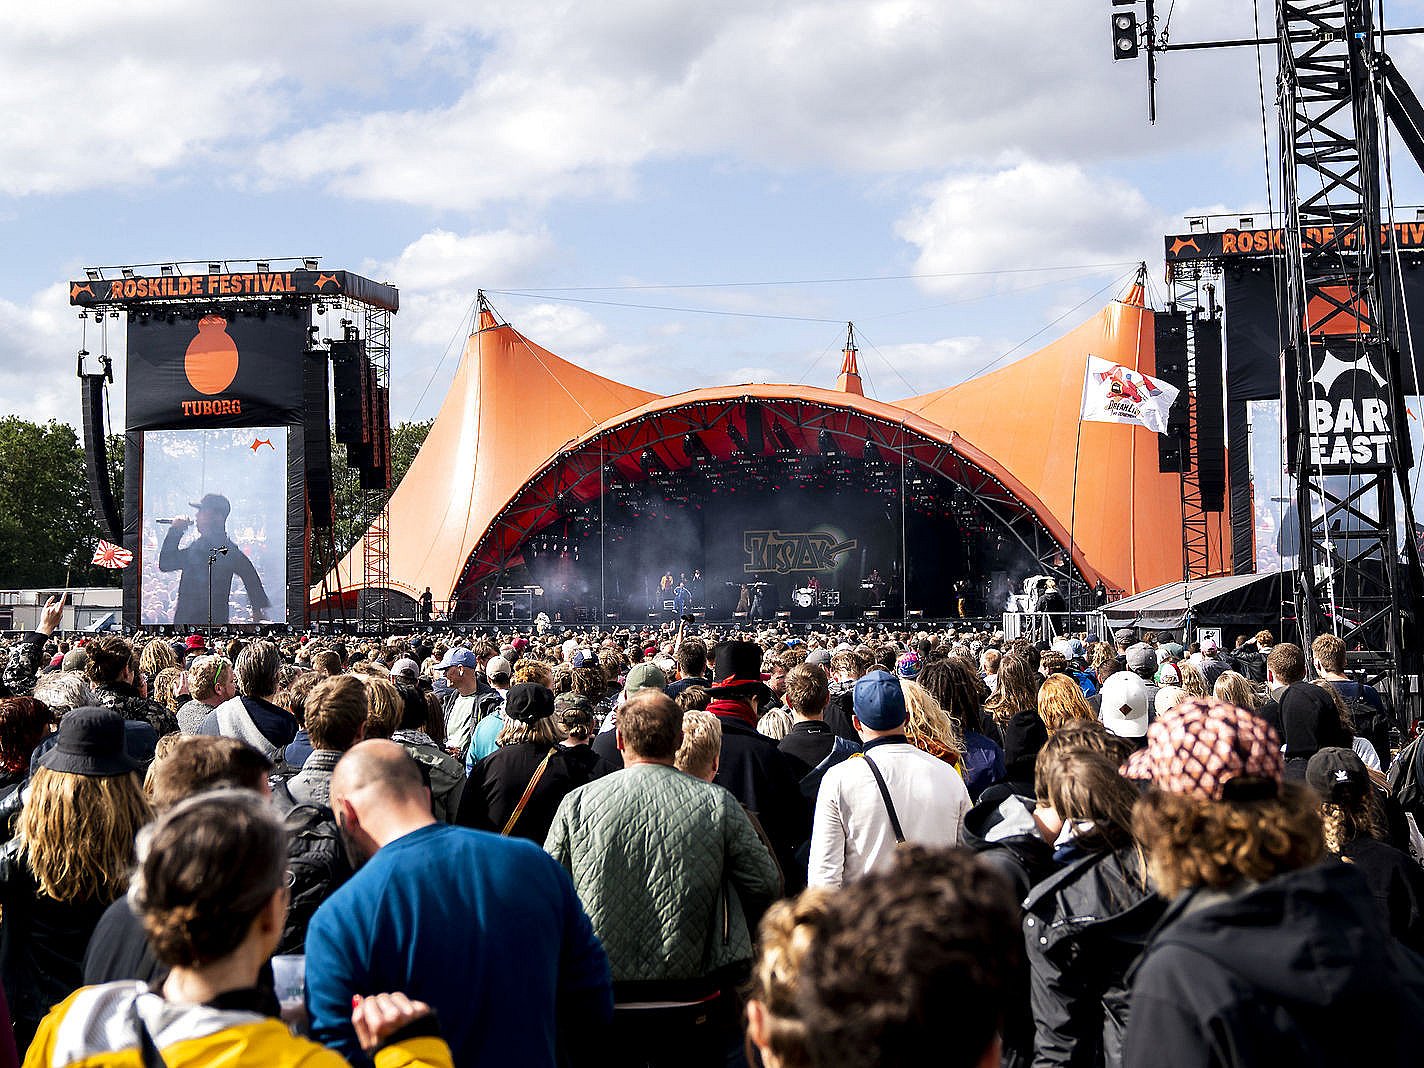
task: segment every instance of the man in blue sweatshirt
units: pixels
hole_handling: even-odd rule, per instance
[[[434,1007],[457,1065],[498,1064],[553,1067],[600,1057],[613,1007],[608,961],[564,869],[532,842],[441,824],[431,815],[429,793],[417,765],[399,744],[373,739],[353,747],[336,766],[331,783],[331,805],[357,873],[316,911],[307,934],[307,1003],[314,1038],[358,1064],[364,1063],[350,1020],[352,998],[395,988]]]

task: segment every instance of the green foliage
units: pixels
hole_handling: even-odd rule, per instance
[[[335,515],[334,536],[338,557],[343,555],[358,542],[364,533],[372,514],[368,509],[368,496],[374,496],[361,489],[356,469],[347,466],[345,459],[346,448],[332,440],[332,471]],[[392,491],[401,482],[433,425],[433,419],[420,422],[402,422],[392,428],[391,444],[392,466]]]
[[[25,588],[63,585],[68,574],[70,585],[119,585],[119,573],[94,567],[90,561],[101,530],[90,503],[83,451],[73,426],[53,421],[42,425],[15,416],[0,417],[0,586]],[[121,451],[116,462],[122,464]]]

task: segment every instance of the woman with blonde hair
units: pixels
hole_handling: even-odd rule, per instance
[[[1180,687],[1188,697],[1208,698],[1212,696],[1211,689],[1207,682],[1205,675],[1194,665],[1184,659],[1177,666],[1180,677]]]
[[[1038,713],[1050,737],[1067,723],[1078,721],[1095,721],[1097,717],[1083,695],[1081,688],[1071,676],[1059,673],[1048,676],[1038,693]]]
[[[161,672],[168,668],[181,668],[177,656],[172,648],[166,641],[155,638],[145,644],[139,656],[139,672],[148,679],[156,681]],[[160,699],[156,694],[152,694],[156,699]]]
[[[1222,701],[1252,711],[1258,710],[1261,703],[1249,680],[1239,672],[1227,670],[1219,675],[1213,688],[1213,696]]]
[[[109,708],[87,707],[70,711],[61,721],[57,744],[39,761],[21,814],[16,837],[0,853],[0,975],[13,1017],[18,1048],[24,1051],[50,1007],[83,984],[83,953],[102,914],[126,889],[136,835],[152,814],[138,775],[139,765],[126,754],[124,717]]]
[[[912,680],[901,678],[899,682],[905,697],[907,716],[905,731],[907,739],[918,748],[958,768],[964,752],[964,745],[957,722],[924,687]]]

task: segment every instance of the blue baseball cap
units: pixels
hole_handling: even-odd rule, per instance
[[[855,682],[853,693],[853,708],[855,717],[866,727],[872,730],[885,731],[892,730],[903,725],[908,717],[903,691],[898,679],[887,671],[878,669],[868,672]]]
[[[449,650],[444,658],[433,669],[439,672],[454,666],[458,666],[474,670],[478,668],[478,662],[472,651],[464,647],[457,646]]]

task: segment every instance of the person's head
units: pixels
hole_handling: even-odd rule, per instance
[[[1147,733],[1151,709],[1148,703],[1149,696],[1146,681],[1135,672],[1120,671],[1104,679],[1100,695],[1100,714],[1102,723],[1111,732],[1121,737],[1134,739],[1141,738]]]
[[[170,968],[200,969],[232,958],[244,945],[251,950],[245,963],[253,974],[277,946],[286,916],[288,835],[274,808],[256,792],[229,788],[199,794],[176,804],[140,835],[137,866],[129,893],[130,903],[141,921],[156,960]]]
[[[262,752],[239,740],[220,736],[191,735],[176,737],[149,768],[144,787],[156,812],[163,812],[185,799],[207,791],[226,787],[249,790],[264,796],[270,794],[269,777],[274,765]]]
[[[710,704],[712,699],[710,691],[706,686],[694,685],[680,690],[675,699],[677,705],[685,711],[694,710],[706,710]]]
[[[420,767],[404,747],[388,739],[374,739],[359,742],[343,755],[333,772],[330,787],[330,805],[353,867],[361,865],[386,844],[411,831],[432,823],[430,791]]]
[[[462,696],[467,696],[476,692],[479,686],[480,670],[479,663],[476,653],[465,647],[456,646],[448,650],[444,657],[434,665],[433,672],[443,674],[449,686]]]
[[[926,664],[918,681],[955,721],[963,732],[980,732],[982,728],[982,709],[986,690],[972,663],[962,657],[953,656],[940,660],[933,660]]]
[[[117,683],[133,681],[132,661],[133,657],[132,648],[126,639],[116,635],[104,634],[90,640],[86,646],[88,657],[85,667],[86,674],[94,686],[103,688],[110,687]]]
[[[554,704],[554,716],[561,734],[571,742],[577,744],[589,742],[597,732],[598,725],[593,704],[588,697],[578,693],[572,692],[556,696]]]
[[[42,893],[58,901],[108,902],[120,895],[126,883],[136,833],[151,818],[151,808],[143,792],[136,765],[124,751],[124,718],[108,708],[91,707],[72,710],[62,721],[56,746],[42,757],[34,773],[17,828],[22,854]]]
[[[980,667],[985,675],[996,675],[1001,659],[1001,651],[994,648],[987,648],[980,655]]]
[[[1125,652],[1124,659],[1128,670],[1137,674],[1146,680],[1150,680],[1156,675],[1159,665],[1156,649],[1144,642],[1132,644]]]
[[[1135,807],[1133,827],[1147,857],[1149,872],[1159,892],[1169,898],[1194,887],[1226,889],[1246,879],[1257,883],[1317,862],[1324,851],[1318,800],[1309,789],[1284,781],[1284,761],[1278,736],[1270,726],[1252,712],[1212,699],[1187,699],[1150,727],[1147,747],[1133,755],[1122,768],[1126,777],[1151,784]]]
[[[1274,640],[1272,633],[1268,630],[1263,629],[1255,634],[1253,640],[1261,651],[1268,651],[1273,644]]]
[[[555,696],[548,687],[536,682],[516,682],[508,691],[504,707],[505,722],[496,738],[497,745],[502,747],[524,743],[533,743],[545,749],[556,744],[561,738],[555,716]]]
[[[363,738],[369,707],[368,689],[356,676],[341,674],[320,681],[308,694],[304,704],[305,724],[313,749],[345,753]]]
[[[942,758],[964,754],[964,745],[958,725],[949,714],[925,688],[916,682],[903,678],[899,679],[905,703],[906,715],[904,731],[908,740],[917,747]]]
[[[853,709],[852,722],[862,739],[904,733],[908,712],[903,689],[898,678],[885,670],[877,668],[864,674],[856,681],[852,697]]]
[[[1068,659],[1063,652],[1055,650],[1047,650],[1040,653],[1039,668],[1039,673],[1045,677],[1068,671]]]
[[[400,726],[405,711],[404,702],[394,682],[388,677],[367,675],[359,678],[366,691],[367,712],[362,736],[366,738],[389,738]]]
[[[1211,696],[1211,689],[1203,672],[1189,661],[1184,660],[1176,665],[1180,681],[1179,685],[1188,696],[1206,698]]]
[[[644,690],[663,691],[667,684],[666,674],[652,661],[644,661],[631,666],[627,674],[623,689],[624,695],[629,698]]]
[[[1271,680],[1280,685],[1285,686],[1300,682],[1305,678],[1306,668],[1304,655],[1300,646],[1290,643],[1281,643],[1271,648],[1266,659],[1267,672]]]
[[[196,510],[195,525],[201,534],[210,538],[220,537],[224,534],[226,522],[230,513],[230,503],[226,497],[218,494],[205,494],[199,502],[190,502]]]
[[[336,652],[330,649],[321,649],[312,656],[311,663],[312,668],[319,678],[326,678],[333,677],[342,673],[344,669],[341,658]]]
[[[231,663],[223,656],[199,656],[189,669],[189,690],[193,699],[205,705],[215,706],[236,695],[236,683]]]
[[[1076,680],[1069,675],[1056,673],[1048,676],[1040,687],[1038,695],[1038,712],[1050,736],[1068,722],[1095,719],[1093,712]]]
[[[859,677],[863,670],[853,650],[843,649],[833,653],[830,662],[831,673],[838,682],[849,682]]]
[[[660,689],[645,689],[632,696],[619,708],[616,729],[619,748],[625,752],[625,760],[672,764],[681,745],[683,710]]]
[[[485,672],[489,684],[500,690],[505,690],[509,688],[512,682],[513,669],[508,658],[502,655],[491,657],[485,665]]]
[[[57,717],[74,708],[92,705],[96,703],[90,681],[82,669],[42,675],[35,684],[33,696],[44,703]]]
[[[1068,733],[1060,744],[1051,739],[1037,755],[1035,773],[1035,791],[1039,805],[1051,809],[1058,825],[1071,825],[1082,829],[1074,833],[1077,840],[1089,848],[1117,848],[1130,842],[1134,806],[1139,793],[1118,771],[1119,764],[1101,752],[1077,745],[1078,736]]]
[[[240,692],[247,697],[262,699],[270,698],[278,689],[282,661],[279,647],[271,641],[259,640],[244,647],[238,655],[235,664],[235,675]]]
[[[999,1032],[1011,997],[1016,997],[1018,968],[1023,950],[1018,908],[1006,880],[986,861],[963,849],[933,851],[910,845],[897,852],[891,870],[873,873],[824,899],[824,913],[808,922],[796,976],[794,1000],[809,1064],[845,1068],[921,1065],[927,1051],[935,1051],[937,1062],[955,1068],[998,1064]],[[758,1027],[753,1040],[767,1037]]]
[[[54,713],[43,701],[33,697],[9,697],[0,699],[0,770],[9,775],[16,775],[28,771],[32,752],[48,734],[55,721]]]
[[[165,668],[175,668],[180,666],[175,652],[166,641],[155,639],[145,644],[139,656],[139,671],[150,679],[156,678]]]
[[[1372,786],[1369,774],[1362,761],[1352,750],[1339,747],[1325,747],[1309,759],[1306,775],[1307,784],[1320,796],[1325,847],[1331,854],[1340,855],[1350,842],[1360,838],[1386,839],[1384,813]]]
[[[686,638],[682,643],[677,654],[677,667],[680,678],[701,678],[706,676],[708,651],[705,642],[698,638]]]
[[[721,721],[714,715],[705,711],[685,711],[682,720],[682,742],[676,752],[674,763],[678,769],[710,783],[718,771],[722,738]]]
[[[750,1046],[754,1045],[760,1050],[762,1063],[768,1068],[811,1068],[805,1028],[797,1003],[797,993],[801,962],[810,943],[816,937],[824,917],[828,891],[823,888],[812,888],[795,897],[775,902],[763,916],[758,937],[760,952],[753,969],[747,1003],[747,1061],[753,1063]]]
[[[515,666],[511,675],[512,684],[516,685],[522,683],[536,683],[552,690],[554,681],[551,665],[533,657],[522,657]]]
[[[1258,708],[1260,703],[1249,680],[1243,675],[1234,671],[1224,671],[1218,677],[1213,689],[1213,697],[1232,705],[1254,711]]]
[[[803,663],[789,669],[785,678],[784,701],[797,720],[812,720],[821,718],[829,701],[829,680],[824,670],[816,665]]]
[[[1344,675],[1346,661],[1346,645],[1342,639],[1332,633],[1323,633],[1312,642],[1311,651],[1318,671],[1323,674]]]
[[[994,693],[985,704],[999,721],[1006,721],[1016,713],[1036,709],[1039,684],[1041,680],[1033,660],[1027,655],[1016,650],[1004,656],[1001,661],[997,675],[998,684]]]

